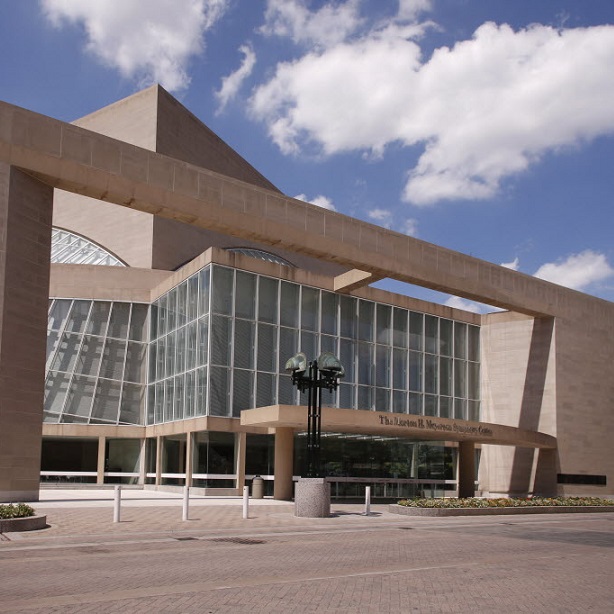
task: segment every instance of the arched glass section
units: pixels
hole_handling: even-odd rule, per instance
[[[227,248],[227,251],[244,255],[276,264],[294,268],[294,265],[285,259],[277,255],[258,249],[242,247],[236,248]]]
[[[114,266],[128,266],[102,247],[83,237],[63,229],[53,228],[52,232],[51,255],[51,262],[62,264],[80,264]]]

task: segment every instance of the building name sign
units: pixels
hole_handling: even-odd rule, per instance
[[[420,429],[447,433],[445,432],[488,437],[493,437],[493,431],[489,428],[482,426],[476,426],[453,422],[447,422],[443,423],[427,418],[403,418],[396,416],[391,417],[379,415],[380,425]]]

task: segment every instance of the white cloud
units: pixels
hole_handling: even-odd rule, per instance
[[[371,210],[367,212],[368,217],[376,222],[380,225],[386,228],[390,228],[391,223],[392,219],[392,213],[388,210],[378,208]]]
[[[501,263],[500,267],[501,266],[512,270],[517,271],[519,270],[519,259],[517,256],[513,261],[506,263]]]
[[[614,276],[614,269],[608,262],[604,254],[590,250],[586,250],[580,253],[571,255],[564,260],[554,263],[548,263],[541,266],[534,275],[539,278],[580,291],[594,283],[599,282]]]
[[[420,25],[405,27],[394,21],[381,29],[375,28],[361,36],[309,52],[293,62],[279,63],[272,78],[254,91],[250,107],[254,116],[267,124],[270,136],[284,153],[298,153],[314,144],[326,155],[357,150],[381,156],[388,144],[425,147],[417,163],[409,170],[403,198],[422,207],[446,199],[487,199],[497,194],[504,179],[526,170],[545,153],[614,132],[614,79],[610,76],[614,59],[614,25],[560,30],[538,24],[515,32],[510,26],[485,23],[467,40],[437,50],[424,62],[418,42]],[[411,4],[402,5],[402,10],[411,12]]]
[[[444,304],[449,307],[475,313],[483,313],[486,311],[486,307],[479,303],[467,300],[457,296],[450,296]]]
[[[432,0],[399,0],[398,18],[412,21],[416,19],[420,13],[430,11],[432,8]]]
[[[294,198],[320,207],[332,211],[337,211],[331,200],[323,195],[319,195],[312,199],[307,198],[306,194],[300,194],[294,197]]]
[[[158,82],[171,91],[186,89],[190,81],[187,71],[187,65],[191,57],[203,52],[203,35],[221,16],[227,7],[228,0],[118,0],[40,0],[44,14],[56,27],[60,27],[66,22],[83,26],[87,35],[87,49],[104,64],[118,70],[123,77],[138,80],[141,86]]]
[[[261,29],[262,33],[269,36],[289,37],[296,43],[327,47],[341,42],[357,30],[361,23],[359,12],[359,0],[348,0],[343,3],[327,3],[316,11],[309,11],[304,2],[297,0],[268,0],[265,16],[265,23]]]
[[[418,221],[413,218],[409,218],[405,220],[404,225],[400,231],[409,236],[416,237],[418,234]]]
[[[248,45],[243,45],[238,49],[244,56],[241,66],[235,71],[223,78],[221,88],[216,92],[216,96],[219,102],[218,112],[222,111],[225,107],[237,94],[244,80],[249,77],[256,62],[256,56],[253,50]]]

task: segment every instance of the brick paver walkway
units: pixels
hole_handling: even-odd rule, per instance
[[[384,506],[373,506],[373,516],[363,517],[361,506],[332,505],[336,515],[326,519],[295,519],[291,505],[263,505],[251,507],[249,520],[243,520],[241,505],[191,507],[189,522],[181,522],[181,501],[174,506],[125,507],[119,524],[112,523],[112,507],[54,507],[45,510],[52,528],[40,532],[8,535],[9,541],[0,541],[0,612],[201,612],[213,614],[251,612],[610,612],[614,611],[614,514],[455,518],[410,518],[389,514]]]

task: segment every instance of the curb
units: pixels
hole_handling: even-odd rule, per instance
[[[28,517],[8,519],[0,519],[0,533],[29,531],[42,529],[47,526],[46,515],[37,515]]]
[[[435,517],[458,516],[514,515],[523,514],[545,514],[568,513],[589,513],[614,512],[614,505],[610,506],[548,506],[497,508],[422,508],[402,506],[395,504],[390,504],[388,511],[392,513],[409,516],[426,516]]]

